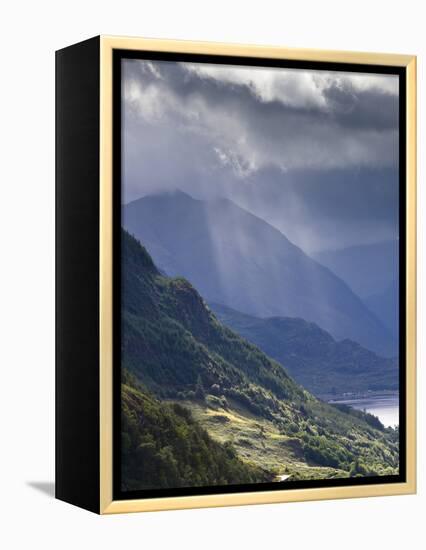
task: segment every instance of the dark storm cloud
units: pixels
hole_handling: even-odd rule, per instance
[[[386,168],[381,170],[365,169],[340,169],[325,171],[295,171],[284,174],[277,170],[269,169],[256,176],[263,182],[260,186],[252,177],[242,183],[234,185],[231,198],[240,205],[268,221],[283,232],[291,240],[308,252],[324,249],[334,249],[361,243],[366,244],[396,239],[398,216],[398,188],[397,175],[394,170]]]
[[[334,85],[324,91],[325,95],[333,107],[334,112],[333,115],[336,122],[341,127],[349,130],[368,129],[378,132],[387,131],[395,131],[398,127],[398,96],[387,93],[380,93],[376,90],[368,90],[355,94],[348,85],[344,89]]]
[[[123,69],[124,125],[124,195],[126,201],[154,191],[180,188],[196,196],[228,196],[271,222],[309,250],[395,236],[398,150],[398,87],[396,77],[391,76],[254,69],[217,66],[126,60]]]

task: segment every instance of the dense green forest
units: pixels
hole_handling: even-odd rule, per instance
[[[298,318],[281,317],[259,318],[245,314],[219,304],[211,304],[211,308],[221,322],[257,346],[268,355],[284,365],[300,384],[316,395],[335,394],[342,394],[346,392],[360,392],[390,390],[397,391],[399,383],[398,363],[396,359],[380,357],[375,353],[350,340],[337,341],[327,332],[314,323]]]
[[[271,476],[260,468],[241,461],[230,443],[222,445],[213,440],[208,434],[194,419],[190,411],[178,403],[166,404],[160,402],[142,388],[132,376],[125,372],[122,387],[122,462],[123,490],[136,490],[158,488],[174,488],[192,486],[220,485],[263,482],[271,480]]]
[[[303,479],[393,474],[398,472],[398,434],[396,430],[384,428],[376,418],[362,413],[331,406],[317,399],[292,379],[282,365],[267,356],[255,346],[221,324],[189,282],[180,278],[170,278],[159,272],[146,250],[136,239],[123,232],[122,241],[122,368],[130,372],[155,398],[144,393],[127,383],[123,385],[124,460],[123,478],[125,487],[135,488],[194,485],[198,483],[220,483],[225,479],[242,479],[246,476],[276,476],[289,475],[291,479]],[[158,419],[150,424],[173,425],[173,454],[182,446],[184,427],[192,426],[191,442],[204,437],[219,444],[216,456],[220,462],[224,448],[237,461],[222,467],[225,473],[213,470],[205,478],[208,468],[201,467],[189,474],[185,454],[172,455],[179,465],[164,473],[157,460],[167,439],[161,439],[164,430],[144,432],[143,422],[148,417]],[[144,473],[144,464],[155,464],[155,471]],[[151,444],[138,454],[143,441]],[[208,458],[200,450],[200,464]]]

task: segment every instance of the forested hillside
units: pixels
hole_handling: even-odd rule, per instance
[[[316,395],[334,394],[340,395],[346,392],[360,392],[390,390],[397,391],[399,384],[398,361],[393,358],[383,358],[350,340],[336,341],[330,334],[313,323],[300,319],[282,317],[258,318],[244,314],[219,304],[209,304],[221,322],[257,346],[286,367],[295,380]]]
[[[123,491],[159,488],[175,488],[191,486],[221,485],[262,482],[271,480],[271,476],[261,469],[240,460],[231,444],[222,445],[212,440],[206,431],[194,420],[190,411],[178,404],[163,404],[138,385],[134,377],[125,372],[122,387],[122,463]]]
[[[137,449],[145,435],[138,423],[144,421],[144,415],[133,411],[166,407],[166,416],[179,417],[179,422],[192,423],[181,408],[176,408],[176,403],[190,410],[193,418],[216,441],[226,446],[231,445],[240,460],[271,476],[290,475],[290,479],[393,474],[398,470],[398,432],[384,428],[376,418],[362,413],[343,412],[318,400],[290,377],[281,365],[219,322],[198,293],[186,280],[169,278],[161,274],[146,251],[136,239],[123,232],[122,241],[122,368],[127,370],[162,402],[135,395],[135,391],[123,386],[124,417],[132,420],[126,444],[127,454],[125,465],[134,460],[131,479],[127,469],[123,473],[124,482],[134,487],[147,482],[142,473],[137,474]],[[151,477],[152,484],[162,486],[173,478]],[[239,468],[229,466],[233,477]],[[258,475],[241,470],[238,475]],[[188,478],[183,476],[180,482],[184,484]]]

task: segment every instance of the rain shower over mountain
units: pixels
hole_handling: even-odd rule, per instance
[[[292,243],[284,234],[262,219],[242,208],[229,199],[198,200],[179,190],[145,196],[122,207],[122,226],[144,244],[160,269],[170,276],[182,276],[188,279],[207,301],[230,307],[240,312],[260,317],[280,316],[299,318],[313,322],[330,333],[337,340],[350,339],[384,356],[396,355],[395,343],[390,332],[343,280]]]

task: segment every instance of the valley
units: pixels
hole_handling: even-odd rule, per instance
[[[301,319],[285,317],[260,318],[241,313],[223,305],[212,303],[208,305],[222,323],[256,345],[268,355],[286,367],[295,380],[319,397],[335,398],[349,394],[355,395],[370,392],[397,392],[399,383],[398,359],[382,357],[350,340],[337,341],[326,331],[315,324]]]
[[[161,477],[160,486],[185,486],[185,472],[190,468],[200,471],[199,483],[207,485],[213,483],[203,466],[205,445],[219,445],[216,452],[225,460],[230,459],[228,484],[252,476],[269,480],[288,475],[288,480],[374,475],[395,475],[398,471],[398,431],[383,426],[374,416],[353,410],[342,410],[319,400],[292,379],[283,366],[266,355],[257,347],[221,324],[192,285],[183,278],[170,278],[160,272],[147,252],[136,239],[122,232],[122,352],[123,396],[139,392],[137,399],[126,399],[128,421],[133,428],[126,429],[128,449],[142,448],[151,453],[158,468],[175,474]],[[194,444],[198,448],[203,437],[197,464],[188,463],[188,455],[182,452],[186,445],[186,427],[173,429],[174,437],[158,447],[155,436],[155,420],[149,430],[144,424],[143,403],[153,403],[154,418],[164,418],[165,426],[170,426],[170,407],[178,407],[179,415],[195,429]],[[141,463],[130,460],[126,467],[124,483],[137,484]]]

